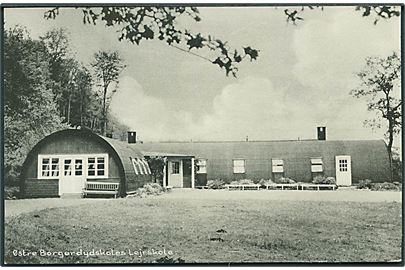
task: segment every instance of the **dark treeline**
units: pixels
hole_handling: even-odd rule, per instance
[[[120,68],[118,73],[125,67],[117,52],[99,52],[95,53],[93,62],[88,67],[76,59],[70,50],[68,32],[64,29],[52,29],[38,39],[32,39],[25,27],[17,26],[4,31],[4,144],[5,158],[4,162],[6,183],[13,183],[18,176],[22,164],[30,149],[40,140],[51,133],[61,129],[70,128],[87,128],[99,134],[114,134],[115,138],[124,139],[128,127],[119,123],[117,119],[108,113],[109,102],[118,85],[118,75],[107,92],[98,78],[97,74],[108,59],[103,59],[103,63],[97,58],[100,54],[115,57],[115,63],[119,62]]]

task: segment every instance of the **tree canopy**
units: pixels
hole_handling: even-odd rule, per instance
[[[126,6],[120,7],[114,6],[112,7],[91,7],[81,8],[83,15],[83,23],[88,24],[95,24],[100,21],[104,22],[106,27],[112,27],[119,26],[119,40],[127,40],[138,45],[144,40],[157,39],[177,49],[190,53],[218,66],[225,71],[227,76],[231,74],[236,77],[238,69],[238,64],[242,62],[247,56],[250,61],[256,60],[259,54],[259,50],[255,49],[248,45],[238,50],[230,46],[227,41],[224,41],[211,35],[205,35],[201,33],[193,33],[189,30],[181,27],[179,20],[185,16],[197,23],[202,21],[197,7],[172,6],[140,6],[136,7]],[[48,19],[55,19],[60,11],[58,7],[48,10],[43,16]],[[204,50],[209,50],[204,55],[193,52]],[[213,57],[209,56],[211,51],[214,55]]]
[[[108,97],[108,91],[114,83],[117,88],[119,76],[122,71],[126,66],[120,56],[118,51],[99,51],[94,54],[94,60],[91,64],[94,70],[94,74],[96,81],[102,90],[102,113],[101,134],[105,136],[105,132],[107,124],[107,111],[108,101],[116,89],[114,89]]]
[[[402,123],[402,114],[401,109],[402,101],[400,97],[400,83],[401,61],[400,56],[394,52],[392,54],[386,57],[367,57],[365,67],[356,75],[360,80],[359,86],[351,91],[352,95],[357,98],[365,98],[367,101],[367,107],[369,111],[375,112],[375,117],[365,121],[365,125],[375,128],[382,128],[382,120],[386,121],[387,127],[386,135],[388,142],[387,147],[391,158],[392,147],[394,139],[394,135],[399,133],[401,131]]]
[[[18,26],[4,31],[4,98],[4,125],[5,173],[6,179],[11,181],[17,177],[26,156],[35,144],[44,137],[58,130],[75,127],[88,128],[100,134],[102,130],[103,95],[94,87],[98,81],[92,72],[70,54],[69,39],[67,31],[63,29],[53,29],[46,33],[37,40],[32,39],[24,27]],[[114,129],[116,137],[122,138],[121,134],[130,129],[113,117],[109,117],[110,128],[109,133]]]

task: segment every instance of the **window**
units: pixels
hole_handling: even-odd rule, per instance
[[[145,159],[141,159],[140,162],[145,166],[143,166],[145,170],[145,174],[151,174],[151,171],[148,163]]]
[[[64,162],[64,176],[71,176],[72,174],[72,160],[70,159],[65,159]]]
[[[311,172],[323,172],[323,165],[322,158],[311,158]]]
[[[105,175],[105,160],[102,156],[102,158],[97,158],[97,174],[98,176],[102,176]]]
[[[94,158],[88,158],[88,168],[87,172],[88,176],[95,176],[95,165],[96,159]]]
[[[77,176],[81,176],[83,173],[83,160],[81,159],[76,159],[75,162],[75,175]]]
[[[272,172],[275,173],[283,173],[284,171],[284,164],[283,160],[279,159],[273,159],[272,162]]]
[[[42,177],[54,177],[59,176],[59,158],[40,158],[41,162],[41,166],[40,168],[41,170],[39,174]]]
[[[207,172],[207,160],[205,159],[198,159],[196,163],[197,167],[197,173],[202,174],[208,173]]]
[[[180,166],[180,162],[176,161],[171,163],[172,165],[172,174],[179,174],[180,172],[179,173]]]
[[[87,175],[91,177],[94,176],[106,176],[106,167],[105,163],[106,159],[105,157],[89,157],[87,160]]]
[[[339,171],[342,172],[347,172],[348,170],[348,166],[347,162],[349,162],[345,159],[341,159],[343,160],[339,160]]]
[[[44,177],[46,177],[50,176],[50,159],[48,158],[43,158],[42,161],[42,173],[40,175]]]
[[[236,159],[234,160],[233,161],[233,172],[236,173],[245,173],[245,160],[243,159]]]
[[[82,177],[86,176],[90,178],[103,177],[108,177],[108,154],[78,154],[76,155],[70,154],[39,155],[38,156],[38,178],[45,179],[53,179],[63,177]]]
[[[134,158],[130,158],[132,163],[133,168],[136,175],[146,175],[151,174],[151,169],[150,171],[149,165],[146,160],[142,159]]]

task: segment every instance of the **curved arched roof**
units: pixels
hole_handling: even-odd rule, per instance
[[[131,158],[137,158],[142,159],[144,158],[141,152],[133,145],[128,144],[117,140],[108,138],[98,135],[87,129],[67,129],[52,133],[44,138],[35,145],[29,153],[23,165],[23,170],[24,170],[26,162],[34,156],[39,150],[42,146],[51,141],[57,138],[63,137],[76,136],[84,137],[87,140],[92,140],[97,142],[105,146],[110,152],[114,153],[117,159],[121,161],[121,165],[120,163],[119,166],[123,172],[123,175],[125,178],[130,177],[130,178],[135,177],[134,168],[133,170]]]

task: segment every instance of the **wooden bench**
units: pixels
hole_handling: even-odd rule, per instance
[[[232,189],[249,190],[258,190],[260,189],[260,185],[258,184],[229,184],[224,186],[229,190]]]
[[[209,189],[209,187],[207,186],[195,186],[196,189]]]
[[[334,191],[336,189],[336,185],[330,184],[301,184],[301,190],[310,189],[316,189],[318,191],[322,188],[332,189]]]
[[[288,184],[279,184],[273,183],[275,184],[266,185],[266,189],[275,188],[273,189],[281,188],[281,190],[284,190],[286,188],[293,188],[297,190],[299,190],[299,185],[298,183]]]
[[[99,182],[87,182],[85,183],[85,187],[83,190],[83,197],[85,197],[90,194],[96,194],[105,195],[103,194],[110,195],[108,194],[114,195],[114,198],[117,198],[119,187],[119,183]]]

